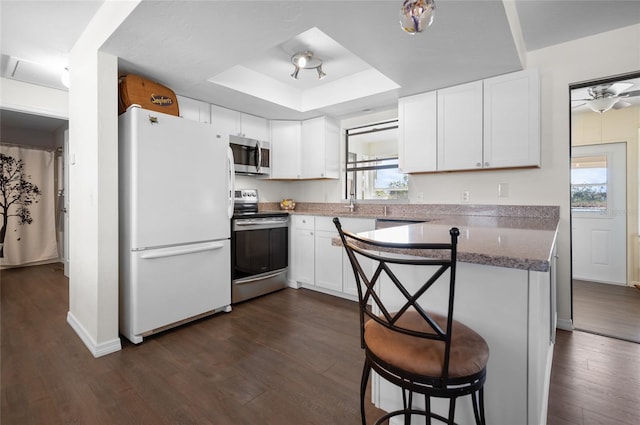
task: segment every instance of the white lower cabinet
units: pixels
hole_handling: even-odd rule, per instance
[[[342,266],[343,260],[343,247],[333,245],[331,241],[339,236],[335,227],[331,221],[325,217],[316,217],[315,252],[315,286],[339,292],[343,291],[343,270]],[[334,231],[324,229],[331,226],[334,227]]]
[[[297,215],[293,215],[291,223],[292,232],[291,233],[291,263],[290,277],[296,282],[311,285],[315,284],[315,232],[314,225],[315,219],[313,216]]]
[[[357,299],[357,290],[352,269],[343,247],[334,245],[332,241],[340,237],[333,222],[333,217],[320,216],[292,215],[291,251],[292,255],[290,275],[295,282],[307,288],[316,290],[351,299]],[[344,229],[356,233],[375,229],[375,219],[347,218],[339,218]]]
[[[343,293],[357,297],[358,294],[354,272],[345,250],[343,249]],[[375,219],[364,219],[342,218],[341,222],[343,229],[355,233],[375,230]],[[370,271],[374,266],[372,260],[362,256],[358,256],[358,261],[366,271]]]

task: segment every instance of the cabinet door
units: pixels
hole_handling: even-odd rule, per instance
[[[253,115],[245,114],[241,114],[241,135],[249,138],[256,139],[260,141],[269,141],[269,126],[268,122],[265,118],[259,117]]]
[[[483,118],[483,88],[482,81],[474,82],[441,90],[437,92],[438,103],[437,118],[438,124],[438,138],[437,143],[438,155],[437,170],[460,170],[482,168]]]
[[[337,231],[333,232],[325,231],[316,231],[315,240],[315,254],[316,258],[315,281],[316,286],[341,292],[343,288],[343,269],[342,265],[343,251],[342,247],[332,245],[332,239],[339,237]]]
[[[201,101],[182,96],[177,96],[179,108],[180,116],[187,119],[204,123],[210,123],[210,106],[208,103]]]
[[[355,276],[349,259],[343,247],[343,292],[350,295],[356,296],[358,295],[357,290]],[[375,220],[371,219],[340,218],[343,229],[354,233],[375,230]],[[372,260],[362,256],[358,256],[358,260],[361,265],[369,276],[373,270],[374,264]]]
[[[399,167],[404,173],[425,172],[436,171],[437,167],[437,97],[436,92],[428,92],[400,99],[398,104],[399,128],[398,148],[399,152]]]
[[[211,105],[211,122],[216,132],[216,137],[227,143],[229,142],[229,135],[240,135],[240,118],[241,114],[240,112],[225,108],[215,105]]]
[[[298,121],[281,121],[277,120],[271,122],[271,179],[297,179],[301,177],[301,153],[300,149],[301,139],[301,123]]]
[[[313,119],[302,121],[301,138],[302,178],[312,179],[317,178],[339,178],[339,130],[337,124],[325,117],[321,117]]]
[[[294,280],[298,282],[313,285],[315,277],[315,246],[314,217],[310,216],[292,216],[292,229],[293,247],[292,252],[293,256],[292,263],[292,275]]]
[[[536,69],[532,69],[491,78],[484,81],[484,168],[492,168],[530,166],[540,166],[540,97],[539,76]]]

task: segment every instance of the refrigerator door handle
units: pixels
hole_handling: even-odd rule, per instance
[[[228,174],[228,208],[227,212],[228,214],[228,218],[231,219],[233,215],[234,211],[235,193],[235,172],[233,152],[229,146],[227,152]]]
[[[196,246],[183,247],[179,247],[156,250],[145,253],[140,256],[141,259],[154,259],[170,257],[195,253],[215,250],[223,248],[224,244],[220,242],[211,242],[213,243],[200,244]]]

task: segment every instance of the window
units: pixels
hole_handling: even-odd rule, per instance
[[[384,122],[346,130],[346,171],[345,198],[352,196],[359,200],[369,200],[408,199],[408,175],[401,173],[398,169],[398,127],[397,120]]]
[[[608,211],[608,178],[607,165],[608,161],[606,155],[598,155],[596,156],[574,157],[571,160],[571,206],[572,212],[605,213]]]

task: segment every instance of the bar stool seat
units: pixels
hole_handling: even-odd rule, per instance
[[[438,341],[416,337],[393,331],[373,320],[368,320],[365,326],[365,340],[368,350],[379,359],[394,368],[401,369],[413,374],[439,379],[443,374],[442,367],[444,363],[444,344]],[[489,356],[489,347],[483,338],[470,328],[461,323],[454,320],[453,324],[451,348],[448,373],[449,378],[462,378],[480,373],[486,367]],[[431,331],[424,320],[415,310],[409,310],[398,320],[397,325],[407,329],[423,332]],[[442,328],[446,325],[446,317],[435,313],[430,314]]]

